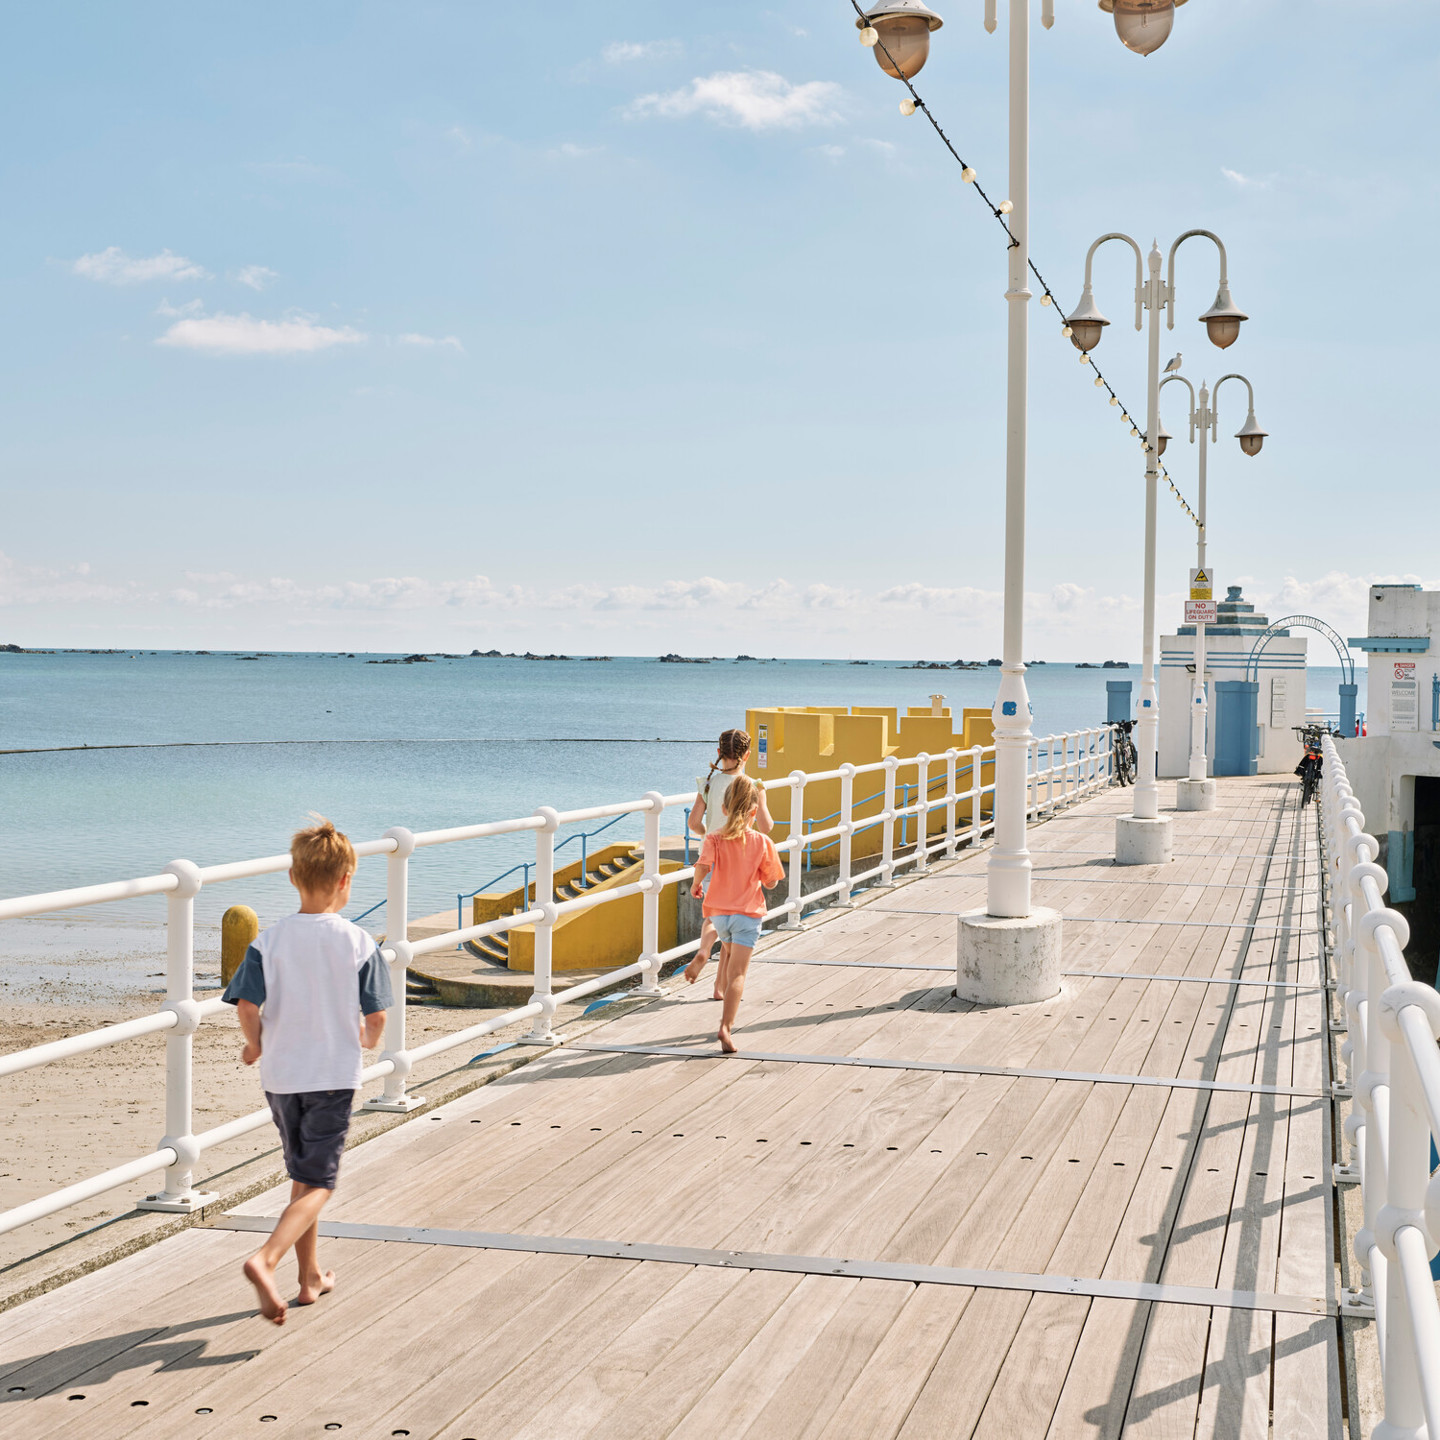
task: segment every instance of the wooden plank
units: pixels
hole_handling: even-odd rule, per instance
[[[1147,1302],[1098,1299],[1092,1301],[1077,1346],[1071,1356],[1046,1440],[1118,1440],[1122,1430],[1140,1350],[1151,1307]]]
[[[1088,1298],[1039,1294],[1032,1299],[994,1383],[974,1434],[976,1440],[1043,1440],[1048,1433],[1058,1400],[1092,1302]]]

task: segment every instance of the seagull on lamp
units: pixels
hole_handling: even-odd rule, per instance
[[[1177,371],[1181,368],[1182,360],[1182,354],[1178,352],[1165,367],[1164,373],[1169,374]]]

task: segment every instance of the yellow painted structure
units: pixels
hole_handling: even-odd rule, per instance
[[[553,928],[551,971],[606,969],[633,963],[641,954],[644,895],[636,894],[580,912],[562,915]],[[535,900],[535,885],[507,891],[478,894],[473,898],[472,923],[478,925],[522,910]],[[508,968],[513,971],[534,972],[534,925],[520,925],[508,931]],[[664,887],[659,896],[659,948],[664,951],[677,945],[677,886]],[[608,845],[588,856],[587,869],[628,861],[637,847],[627,844]],[[632,883],[643,871],[638,863],[626,871],[586,886],[586,895]],[[577,862],[556,870],[554,879],[557,892],[581,878],[582,866]],[[681,868],[680,862],[661,860],[660,871],[665,874]],[[561,892],[556,898],[573,898]]]
[[[258,936],[260,927],[256,912],[248,906],[236,905],[228,908],[224,913],[221,924],[221,979],[223,985],[228,985],[244,958],[246,951]]]
[[[993,744],[993,721],[990,709],[962,709],[958,731],[950,708],[910,707],[902,717],[896,707],[777,707],[746,709],[746,728],[753,741],[746,772],[760,780],[783,779],[796,769],[812,773],[834,770],[847,763],[859,766],[894,757],[903,760],[924,753],[931,757],[926,782],[931,799],[938,806],[928,815],[928,835],[944,835],[945,751],[952,748],[964,751]],[[818,830],[834,827],[840,806],[839,778],[806,784],[801,820]],[[884,771],[856,775],[853,782],[854,817],[857,825],[883,811]],[[792,790],[781,787],[768,791],[767,804],[777,824],[776,839],[788,838]],[[853,835],[852,857],[856,859],[881,852],[884,828],[877,824]],[[912,804],[918,799],[916,765],[900,765],[896,775],[896,804]],[[838,843],[815,847],[810,861],[819,865],[838,864]],[[972,787],[970,755],[958,756],[956,790],[962,792]],[[970,824],[972,801],[960,801],[956,807],[957,830]],[[981,762],[982,784],[994,783],[993,754]],[[988,794],[981,804],[981,819],[990,818],[993,802]],[[908,829],[913,841],[918,829],[913,816]],[[901,822],[896,823],[896,844],[900,845]],[[763,769],[760,736],[765,736]]]

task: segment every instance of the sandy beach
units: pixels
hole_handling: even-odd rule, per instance
[[[0,1113],[0,1209],[9,1208],[153,1150],[164,1132],[164,1038],[149,1036],[8,1077],[5,1108]],[[197,1132],[265,1105],[257,1072],[240,1064],[240,1031],[229,1009],[203,1023],[194,1042],[194,1107]],[[60,992],[47,1002],[7,1002],[0,1016],[0,1054],[153,1012],[160,1000],[147,996],[94,1004]],[[163,1176],[156,1174],[0,1237],[0,1271],[125,1212]],[[274,1131],[267,1126],[206,1154],[196,1183],[222,1174],[268,1151],[279,1157]],[[407,1012],[410,1040],[422,1041],[474,1025],[499,1012],[414,1005]],[[462,1069],[477,1051],[492,1048],[528,1028],[528,1022],[416,1066],[410,1089],[421,1090],[425,1080]],[[580,1005],[560,1009],[557,1024],[579,1013]]]

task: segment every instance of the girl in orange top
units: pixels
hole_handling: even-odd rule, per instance
[[[714,927],[722,948],[715,990],[723,1002],[718,1037],[723,1053],[735,1053],[731,1032],[742,997],[748,966],[767,909],[763,888],[777,885],[785,871],[770,837],[750,828],[761,803],[758,785],[749,777],[739,772],[731,780],[724,798],[724,826],[706,835],[695,869],[691,894],[703,901],[703,916]],[[701,950],[685,971],[688,982],[697,982],[708,957]]]

